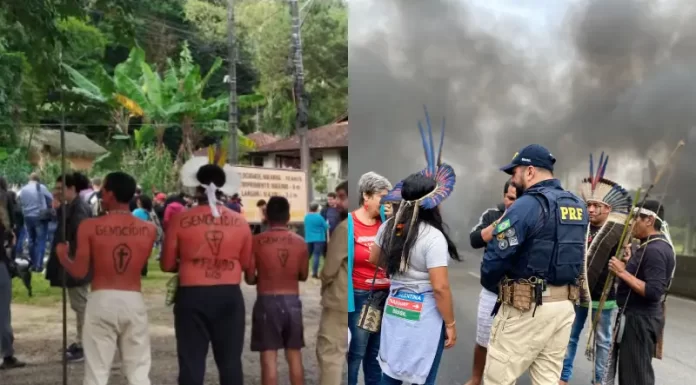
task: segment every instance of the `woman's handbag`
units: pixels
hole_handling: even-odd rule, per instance
[[[362,306],[360,316],[356,326],[371,333],[376,333],[380,331],[383,312],[384,307],[388,293],[387,291],[375,291],[374,288],[376,278],[379,268],[376,268],[371,287],[369,296],[368,297]]]

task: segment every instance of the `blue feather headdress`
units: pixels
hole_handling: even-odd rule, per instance
[[[456,176],[452,167],[442,162],[442,149],[444,142],[445,119],[442,122],[439,149],[436,155],[433,139],[432,127],[427,109],[424,105],[427,135],[422,123],[418,122],[420,132],[426,160],[426,168],[420,171],[422,175],[432,179],[437,183],[433,191],[418,199],[409,201],[403,199],[402,194],[403,180],[396,184],[394,188],[385,196],[381,199],[381,203],[392,202],[401,202],[393,220],[389,238],[391,243],[395,236],[399,237],[403,235],[404,224],[409,223],[405,244],[407,244],[410,238],[416,237],[418,232],[414,230],[420,208],[427,209],[433,209],[438,206],[452,193],[456,180]],[[409,268],[410,251],[404,248],[401,260],[399,271],[403,273]],[[410,207],[413,207],[411,219],[400,225],[402,218]]]
[[[628,191],[617,183],[604,178],[609,156],[601,152],[596,174],[594,170],[593,154],[590,154],[590,173],[589,177],[583,179],[580,190],[580,194],[586,202],[597,202],[609,205],[614,213],[628,214],[632,206],[632,198]]]
[[[436,181],[436,188],[428,194],[414,202],[424,209],[431,209],[436,207],[452,193],[456,180],[456,176],[452,167],[442,162],[442,150],[444,142],[445,120],[443,117],[442,123],[438,153],[436,155],[435,151],[432,128],[429,115],[426,107],[424,106],[427,134],[421,121],[418,121],[418,125],[424,150],[427,167],[420,171],[421,174]],[[398,202],[402,201],[401,191],[404,181],[400,181],[387,195],[382,198],[381,202]]]

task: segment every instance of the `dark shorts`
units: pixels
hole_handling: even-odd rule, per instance
[[[305,346],[304,341],[302,311],[302,305],[298,295],[259,295],[255,303],[252,315],[251,350],[256,352],[260,351],[290,349],[299,350]]]

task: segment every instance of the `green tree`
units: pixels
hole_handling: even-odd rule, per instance
[[[305,73],[305,89],[309,102],[308,110],[309,114],[308,121],[310,128],[328,123],[347,110],[347,11],[343,2],[327,0],[322,2],[314,1],[310,4],[305,1],[301,7],[303,52],[303,61]],[[263,112],[263,129],[285,135],[293,132],[296,112],[292,91],[292,71],[290,35],[290,19],[286,3],[268,0],[241,2],[239,17],[253,49],[254,64],[259,72],[258,92],[266,97],[266,107]]]

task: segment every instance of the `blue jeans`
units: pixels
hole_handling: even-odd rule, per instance
[[[24,217],[25,225],[29,242],[29,255],[34,269],[39,270],[43,270],[44,256],[46,245],[47,227],[47,222],[43,221],[40,221],[38,217]]]
[[[440,342],[437,349],[436,354],[434,358],[432,366],[424,384],[421,385],[435,385],[438,371],[444,348],[445,341],[446,337],[446,332],[444,324],[443,325],[442,332]],[[396,380],[385,374],[383,374],[382,379],[380,385],[401,385],[404,383],[400,380]]]
[[[595,356],[595,375],[594,384],[601,384],[601,383],[607,363],[612,336],[612,316],[615,309],[603,309],[597,326]],[[568,382],[572,375],[573,365],[581,333],[588,315],[588,308],[579,306],[575,306],[576,316],[572,327],[570,339],[563,365],[561,376],[562,381]],[[595,313],[593,310],[593,319]]]
[[[52,221],[47,224],[47,233],[46,238],[47,242],[46,243],[49,248],[51,247],[55,233],[57,229],[58,225],[56,221]]]
[[[308,248],[310,253],[312,257],[312,272],[313,276],[317,276],[320,264],[321,257],[324,252],[326,242],[308,242]]]
[[[26,241],[27,235],[26,227],[25,226],[21,226],[18,230],[18,234],[16,234],[17,237],[15,247],[15,251],[18,256],[19,256],[23,255],[24,251],[24,246]]]
[[[379,385],[382,380],[382,371],[377,359],[379,353],[380,341],[380,332],[372,333],[357,327],[359,317],[363,305],[368,298],[370,292],[366,290],[354,290],[355,307],[356,311],[348,313],[348,321],[351,334],[351,341],[347,355],[348,369],[348,385],[357,385],[359,372],[362,363],[365,385]]]

